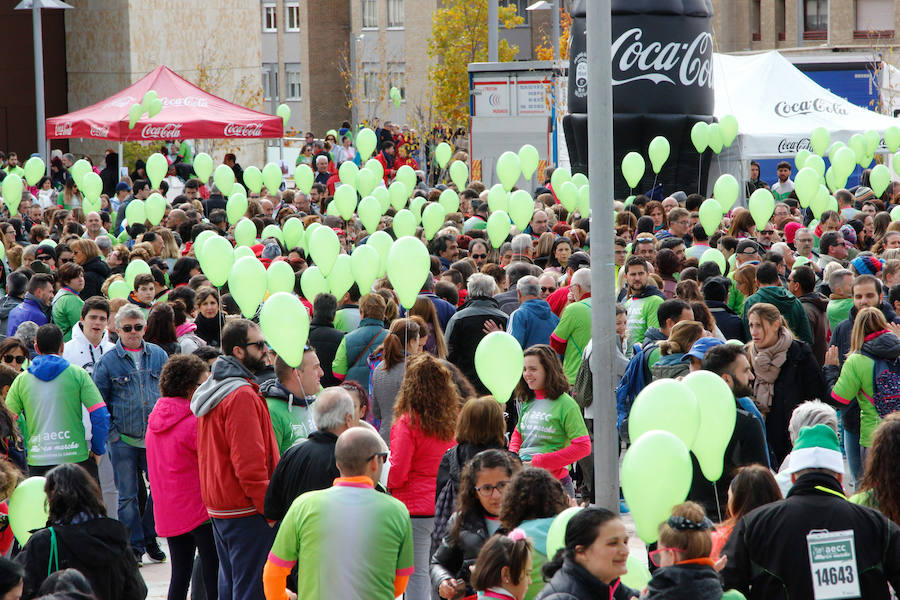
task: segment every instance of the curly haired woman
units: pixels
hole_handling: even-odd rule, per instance
[[[896,465],[898,456],[900,456],[900,413],[891,413],[885,417],[875,431],[867,457],[865,471],[860,484],[858,493],[850,498],[851,502],[874,508],[896,523],[900,523],[900,490]]]
[[[406,372],[394,405],[393,423],[390,432],[390,468],[388,476],[388,491],[405,504],[412,518],[415,568],[407,589],[407,598],[428,598],[431,594],[429,572],[430,538],[434,524],[436,476],[442,456],[454,443],[454,435],[460,400],[449,370],[430,354],[424,353],[407,360]]]

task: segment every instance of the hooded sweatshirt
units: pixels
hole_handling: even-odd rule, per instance
[[[641,597],[650,600],[717,600],[722,598],[723,590],[717,573],[708,560],[694,563],[683,563],[657,569],[648,585],[648,593]]]
[[[749,340],[748,313],[751,306],[757,303],[768,303],[774,305],[784,317],[794,336],[810,345],[814,343],[808,318],[800,300],[780,285],[767,285],[762,287],[755,293],[745,300],[742,319]]]
[[[523,350],[537,344],[549,344],[550,337],[559,322],[559,318],[552,311],[547,301],[538,298],[534,298],[525,301],[515,310],[510,315],[507,331],[516,338]]]
[[[6,398],[6,407],[17,416],[24,414],[27,431],[23,430],[28,456],[28,465],[43,466],[82,462],[88,459],[90,450],[99,455],[105,454],[110,420],[109,413],[99,391],[86,371],[57,355],[37,355],[28,370],[13,381]],[[88,410],[93,434],[89,449],[82,420],[82,405]]]
[[[300,397],[296,396],[288,390],[276,379],[271,379],[260,385],[260,392],[265,398],[279,450],[282,455],[289,447],[298,442],[305,440],[316,428],[310,408],[315,400],[316,396]]]
[[[233,356],[224,356],[217,359],[213,366],[210,378],[195,391],[191,403],[191,410],[198,418],[198,456],[202,496],[210,516],[223,519],[246,517],[264,513],[265,491],[280,456],[268,410],[250,371]]]
[[[63,357],[72,364],[79,366],[86,370],[89,374],[92,373],[94,365],[98,362],[103,355],[114,348],[115,344],[108,340],[108,330],[104,329],[99,345],[95,346],[88,340],[84,333],[81,323],[76,323],[72,330],[72,336],[71,340],[65,343]]]

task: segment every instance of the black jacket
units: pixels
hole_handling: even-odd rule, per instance
[[[680,564],[667,567],[656,569],[648,585],[648,594],[644,597],[648,600],[719,600],[723,594],[723,589],[716,572],[712,566],[699,564]]]
[[[22,298],[9,295],[4,296],[0,302],[0,335],[5,334],[10,313],[13,309],[24,301],[24,293]]]
[[[58,570],[73,568],[79,571],[86,577],[99,600],[143,600],[147,595],[147,588],[138,570],[129,542],[129,533],[125,525],[116,520],[104,517],[92,519],[79,524],[52,526],[56,536],[58,557]],[[47,578],[50,561],[51,534],[49,527],[38,531],[30,538],[16,560],[24,566],[26,571],[22,598],[27,599],[35,597],[42,582]]]
[[[739,590],[750,600],[813,599],[812,575],[809,565],[809,554],[806,536],[813,530],[843,531],[853,530],[861,596],[867,600],[887,600],[890,596],[887,583],[900,590],[900,528],[875,510],[848,502],[841,496],[841,486],[833,476],[824,473],[812,472],[801,476],[792,487],[786,499],[758,508],[738,521],[724,548],[727,562],[722,574],[726,588]]]
[[[281,521],[294,500],[304,492],[329,488],[340,474],[336,466],[335,457],[335,447],[338,436],[326,431],[315,431],[310,434],[308,440],[294,445],[283,454],[270,480],[264,502],[264,514],[267,519]]]
[[[705,303],[714,317],[717,326],[726,339],[736,339],[742,341],[747,341],[741,318],[728,306],[726,302],[710,300],[706,300]]]
[[[475,592],[469,584],[470,576],[470,567],[474,565],[480,549],[489,537],[486,521],[482,515],[470,514],[465,515],[457,540],[452,540],[449,531],[455,521],[460,517],[460,513],[456,513],[450,518],[448,533],[444,537],[441,544],[433,554],[430,561],[430,573],[432,586],[436,590],[442,581],[448,578],[460,579],[467,583],[465,596],[472,596]]]
[[[333,327],[333,323],[314,316],[310,323],[308,338],[308,342],[315,350],[324,374],[319,380],[323,387],[338,386],[341,382],[333,376],[332,365],[336,352],[344,336],[344,332]]]
[[[448,349],[448,360],[458,367],[481,395],[489,393],[476,373],[474,361],[475,351],[481,339],[486,337],[483,328],[486,321],[493,320],[502,330],[506,329],[509,316],[500,310],[498,302],[492,298],[482,296],[469,299],[450,319],[445,332]]]
[[[822,294],[814,291],[799,298],[807,315],[813,338],[812,351],[819,365],[824,365],[824,358],[827,348],[827,340],[826,340],[828,325],[826,311],[829,299]]]
[[[101,290],[103,284],[110,275],[110,266],[98,256],[87,260],[83,265],[85,285],[79,295],[82,300],[86,300],[93,296],[98,296],[102,295]]]
[[[624,585],[618,580],[611,587],[598,579],[579,564],[566,559],[561,567],[553,576],[536,597],[535,600],[582,600],[591,599],[614,600],[626,600],[639,597],[639,592]]]

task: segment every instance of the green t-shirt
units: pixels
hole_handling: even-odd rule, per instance
[[[634,344],[643,344],[647,328],[659,326],[657,311],[658,307],[663,301],[663,297],[654,294],[641,297],[629,297],[624,303],[627,313],[627,331],[628,341],[627,348],[629,357]]]
[[[583,350],[591,339],[591,300],[589,298],[571,304],[564,309],[559,322],[552,335],[567,343],[563,363],[563,369],[570,383],[574,384],[582,360]]]
[[[26,446],[29,465],[40,466],[82,462],[88,458],[90,449],[85,439],[85,430],[82,418],[82,406],[90,410],[97,405],[104,405],[103,398],[88,373],[80,367],[71,364],[51,381],[43,381],[30,373],[24,371],[13,382],[6,397],[6,406],[16,417],[23,413],[27,424]]]
[[[65,342],[70,341],[72,336],[72,330],[75,324],[79,322],[81,315],[81,311],[84,301],[76,294],[66,288],[62,288],[56,294],[52,303],[52,319],[55,324],[59,326],[63,333]]]
[[[589,435],[580,409],[572,397],[567,394],[563,394],[555,400],[543,398],[524,403],[517,427],[522,439],[519,455],[523,462],[531,461],[534,455],[557,451],[569,445],[571,440]]]
[[[855,353],[848,355],[841,369],[840,375],[833,388],[832,394],[848,401],[856,397],[861,410],[860,421],[860,445],[867,448],[871,446],[872,437],[881,420],[871,400],[873,393],[874,360],[860,353]]]
[[[180,145],[178,150],[177,155],[181,157],[183,162],[186,164],[191,165],[193,160],[193,151],[188,141],[183,140]]]
[[[299,406],[288,406],[287,400],[271,397],[266,400],[280,454],[282,454],[295,443],[306,440],[310,433],[316,429],[314,425],[310,408]]]
[[[826,310],[826,314],[829,324],[829,329],[833,332],[839,323],[849,318],[849,313],[853,306],[853,298],[846,298],[844,299],[833,299],[829,300]]]
[[[410,575],[413,570],[413,542],[411,522],[408,510],[399,500],[374,490],[370,483],[359,482],[357,478],[336,481],[334,487],[302,494],[291,505],[280,526],[268,559],[279,566],[298,564],[298,597],[304,599],[327,599],[362,598],[376,600],[394,600],[394,581],[396,577]]]

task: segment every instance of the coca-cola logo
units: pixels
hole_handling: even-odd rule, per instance
[[[57,123],[55,127],[55,135],[60,136],[72,135],[73,122],[69,121],[65,121],[67,122]]]
[[[794,154],[801,150],[805,150],[812,151],[811,143],[809,138],[802,138],[798,140],[794,140],[782,139],[778,145],[778,152],[782,154]]]
[[[102,108],[118,108],[129,107],[134,104],[140,101],[140,100],[130,95],[126,95],[112,100],[103,104]]]
[[[181,131],[182,123],[168,123],[163,125],[155,125],[149,124],[145,125],[141,132],[141,137],[147,139],[169,139],[181,137]]]
[[[788,118],[797,115],[803,115],[815,112],[820,113],[826,113],[840,115],[848,115],[848,112],[844,106],[836,101],[827,100],[822,98],[813,98],[815,99],[804,100],[796,102],[787,102],[783,101],[776,103],[774,110],[775,114],[781,117]]]
[[[106,127],[92,124],[90,128],[90,135],[93,137],[109,137],[109,127]]]
[[[575,88],[574,93],[576,97],[583,98],[587,96],[588,69],[586,52],[580,52],[575,57],[573,62],[575,66],[574,71],[574,78]]]
[[[224,128],[223,134],[228,137],[256,137],[261,136],[264,124],[260,123],[239,124],[233,123],[228,123]]]
[[[711,33],[702,31],[691,41],[674,41],[666,43],[658,41],[642,42],[643,30],[639,28],[631,28],[620,35],[613,43],[611,48],[612,62],[612,85],[620,85],[642,80],[650,81],[656,84],[664,83],[685,86],[712,87],[712,50]]]
[[[186,96],[177,98],[161,97],[160,99],[164,107],[180,107],[178,106],[208,108],[208,101],[204,98],[197,96]]]

